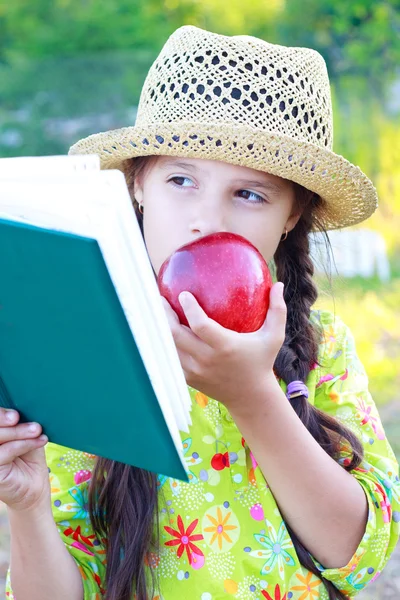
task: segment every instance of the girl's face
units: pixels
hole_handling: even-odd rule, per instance
[[[294,213],[294,190],[291,182],[280,177],[253,169],[213,160],[194,159],[162,156],[152,160],[142,177],[135,181],[134,194],[137,201],[144,206],[144,237],[150,259],[157,276],[163,262],[178,248],[200,237],[216,232],[229,232],[241,235],[249,240],[260,252],[268,263],[273,256],[286,227],[289,232],[296,224],[301,215]]]

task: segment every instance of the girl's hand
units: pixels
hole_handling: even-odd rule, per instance
[[[286,313],[286,305],[283,299],[283,283],[277,283],[271,288],[270,305],[265,322],[258,331],[251,333],[239,333],[226,329],[208,317],[199,305],[193,295],[188,292],[181,293],[180,301],[191,328],[180,324],[177,315],[165,298],[163,298],[164,305],[186,379],[188,385],[221,402],[231,409],[251,399],[251,395],[264,389],[269,380],[275,380],[273,366],[277,355],[285,339]]]
[[[41,426],[36,423],[30,423],[18,424],[20,417],[17,411],[0,408],[0,500],[7,504],[9,508],[17,511],[28,510],[44,505],[50,505],[50,491],[48,471],[45,459],[44,446],[48,440],[46,436],[41,435]]]

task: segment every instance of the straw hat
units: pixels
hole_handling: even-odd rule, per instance
[[[147,155],[169,155],[219,160],[264,171],[296,182],[320,195],[324,202],[318,216],[327,229],[335,229],[359,223],[370,216],[377,207],[377,195],[373,184],[359,168],[332,151],[333,127],[329,79],[325,62],[321,55],[312,49],[277,45],[252,36],[223,36],[192,26],[182,26],[170,36],[148,73],[141,93],[135,125],[92,135],[81,140],[71,147],[70,154],[99,154],[103,169],[124,169],[124,161],[129,158]]]

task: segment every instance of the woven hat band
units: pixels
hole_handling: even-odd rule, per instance
[[[264,133],[275,133],[311,143],[330,151],[333,140],[332,111],[329,81],[325,61],[319,53],[311,49],[280,46],[249,36],[224,36],[201,30],[189,25],[176,30],[170,37],[148,73],[141,94],[136,123],[137,128],[159,123],[177,123],[218,124],[222,123],[236,127],[244,125]]]

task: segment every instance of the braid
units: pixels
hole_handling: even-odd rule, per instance
[[[309,251],[309,234],[315,218],[312,211],[317,208],[321,199],[295,183],[296,200],[304,212],[296,226],[289,234],[286,241],[280,243],[274,257],[276,267],[277,279],[285,284],[284,298],[287,305],[288,312],[285,341],[276,359],[274,367],[276,374],[288,384],[292,381],[299,380],[305,382],[313,364],[318,360],[318,333],[309,320],[311,308],[317,298],[317,288],[312,279],[314,268]],[[338,461],[341,442],[346,439],[352,451],[352,459],[344,468],[349,471],[355,468],[361,463],[363,456],[363,448],[357,437],[347,428],[342,425],[335,419],[311,405],[304,396],[290,400],[292,407],[309,432],[331,457]],[[291,528],[287,526],[301,564],[320,578],[320,573],[307,551]],[[346,596],[329,581],[322,579],[329,596],[329,600],[346,600]]]
[[[311,214],[308,210],[308,214],[304,214],[293,231],[289,234],[286,241],[279,244],[274,258],[276,263],[278,280],[285,283],[284,299],[288,307],[288,311],[285,343],[277,358],[276,367],[292,381],[297,378],[304,381],[308,375],[311,367],[310,357],[314,358],[317,353],[318,344],[314,330],[309,321],[310,311],[318,296],[317,289],[312,277],[314,273],[314,267],[309,252],[308,234],[311,228]]]

